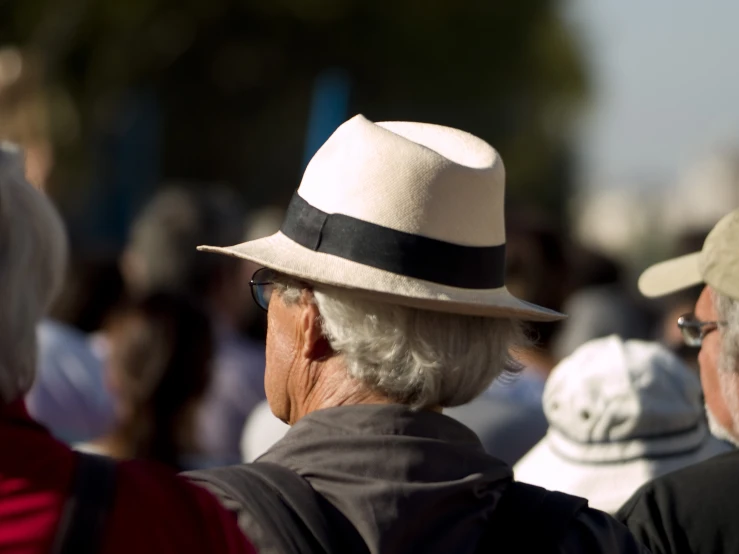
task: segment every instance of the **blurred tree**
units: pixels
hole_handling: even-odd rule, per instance
[[[0,0],[0,44],[17,43],[32,51],[42,63],[45,83],[71,97],[76,112],[74,141],[65,132],[70,120],[68,106],[61,121],[51,109],[58,163],[52,180],[65,191],[70,182],[98,183],[110,180],[112,166],[123,190],[142,190],[133,180],[176,178],[230,181],[247,191],[252,205],[286,201],[299,181],[312,87],[317,75],[327,68],[341,68],[350,78],[349,116],[359,112],[374,120],[420,120],[460,127],[487,139],[501,151],[508,170],[509,196],[513,202],[529,201],[561,214],[569,180],[569,124],[588,87],[573,34],[559,18],[556,0],[521,0],[517,3],[479,0],[159,0]],[[145,161],[151,171],[121,176],[121,163],[110,162],[118,150],[104,144],[127,138],[141,149],[156,150],[156,160]],[[127,172],[139,160],[135,146],[122,158]],[[140,122],[156,121],[145,128]]]

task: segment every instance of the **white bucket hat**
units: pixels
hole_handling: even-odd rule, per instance
[[[711,436],[704,418],[702,395],[699,379],[681,360],[661,345],[634,340],[623,342],[617,335],[587,342],[554,369],[545,387],[544,408],[550,426],[546,436],[515,466],[515,475],[518,480],[588,498],[593,507],[613,513],[643,484],[656,477],[729,450],[729,446]]]
[[[514,298],[504,286],[505,237],[504,218],[504,167],[496,150],[480,139],[463,131],[435,125],[409,122],[372,123],[359,114],[339,127],[313,157],[289,206],[281,230],[272,236],[228,247],[204,246],[199,249],[239,257],[309,282],[347,288],[378,300],[441,312],[542,321],[563,319],[563,314]]]

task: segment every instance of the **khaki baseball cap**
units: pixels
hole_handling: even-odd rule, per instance
[[[704,283],[721,293],[739,301],[739,208],[720,220],[707,236],[702,251],[678,257],[655,265],[644,271],[640,277],[638,285],[641,292],[648,297],[658,297]]]

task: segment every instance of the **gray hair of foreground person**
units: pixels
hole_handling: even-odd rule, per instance
[[[18,149],[6,143],[0,145],[0,306],[0,403],[10,403],[30,390],[35,376],[36,354],[36,326],[45,313],[60,287],[64,277],[67,255],[67,244],[64,224],[49,199],[25,180],[23,157]]]
[[[365,299],[354,292],[333,287],[308,286],[281,274],[276,283],[276,292],[287,305],[300,303],[304,290],[311,289],[311,299],[319,311],[322,332],[334,352],[343,356],[348,376],[368,389],[383,395],[392,401],[416,408],[449,407],[465,404],[479,395],[501,374],[518,372],[522,367],[510,358],[510,351],[527,343],[521,322],[513,319],[470,316],[424,310]]]

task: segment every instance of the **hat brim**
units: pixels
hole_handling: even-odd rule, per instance
[[[490,289],[463,289],[429,282],[392,273],[328,254],[313,251],[300,245],[278,232],[272,236],[228,247],[204,246],[198,248],[202,251],[224,254],[248,260],[294,277],[311,282],[350,289],[369,298],[411,307],[443,312],[477,316],[509,318],[530,321],[556,321],[565,318],[564,314],[518,299],[509,293],[505,287]]]
[[[561,441],[552,440],[554,434],[552,430],[514,466],[514,473],[516,480],[578,496],[587,497],[591,507],[614,514],[639,486],[655,478],[730,450],[726,444],[710,436],[704,425],[697,432],[685,437],[679,436],[670,438],[672,454],[653,457],[646,456],[609,462],[585,461],[591,450],[603,445],[607,448],[618,448],[619,444],[592,445],[580,445],[582,456],[569,457],[560,451]]]
[[[638,282],[638,286],[641,293],[648,297],[659,297],[701,284],[703,280],[700,269],[700,252],[696,252],[659,263],[652,266],[645,270],[641,275]]]

